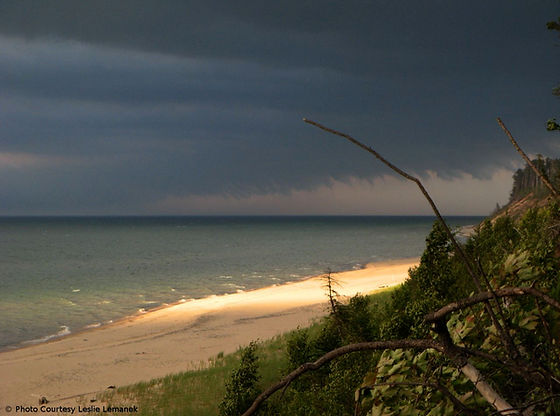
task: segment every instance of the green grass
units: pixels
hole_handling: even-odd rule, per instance
[[[239,363],[240,351],[226,355],[222,353],[209,361],[208,365],[201,365],[201,369],[169,375],[165,377],[118,388],[114,391],[101,393],[97,397],[98,403],[104,403],[113,406],[138,406],[140,412],[135,414],[145,416],[151,415],[182,416],[214,416],[218,414],[218,406],[225,394],[225,382]],[[259,373],[261,377],[261,384],[263,388],[279,380],[287,367],[287,361],[285,351],[286,343],[290,336],[291,332],[260,343],[257,352],[259,359]],[[385,304],[390,300],[392,289],[384,289],[371,295],[372,304]],[[322,324],[318,321],[309,328],[310,333],[319,332]]]
[[[218,406],[225,392],[225,382],[239,363],[240,351],[226,355],[221,354],[210,360],[207,367],[199,370],[183,372],[119,388],[112,392],[105,392],[97,396],[98,403],[103,403],[113,406],[138,406],[140,415],[210,415],[214,416],[218,414]],[[284,353],[285,336],[280,336],[259,344],[258,351],[261,377],[263,385],[271,384],[279,377],[286,364]]]

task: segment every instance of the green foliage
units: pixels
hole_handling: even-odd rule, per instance
[[[310,415],[454,415],[466,410],[485,414],[492,411],[490,406],[476,391],[471,383],[442,355],[434,351],[415,352],[398,350],[369,354],[354,354],[303,377],[286,391],[279,414]],[[364,299],[356,298],[345,304],[339,304],[320,332],[313,335],[303,331],[290,340],[289,356],[292,368],[317,358],[326,352],[345,343],[375,339],[420,338],[435,336],[424,322],[424,315],[449,303],[469,296],[475,290],[471,278],[453,251],[443,228],[436,222],[426,241],[426,247],[419,266],[409,271],[410,278],[391,295],[391,302],[371,308]],[[508,217],[482,223],[466,244],[465,250],[494,288],[510,286],[536,286],[559,298],[560,264],[558,258],[560,243],[560,213],[557,205],[552,204],[545,208],[530,210],[517,222]],[[552,392],[541,385],[528,382],[521,371],[513,371],[502,363],[513,359],[501,336],[481,303],[449,315],[447,326],[455,345],[497,356],[496,362],[472,356],[471,361],[488,379],[501,396],[514,405],[535,401],[534,414],[553,414],[560,405],[557,400],[545,400]],[[558,378],[560,374],[560,353],[558,345],[560,330],[558,313],[530,297],[512,299],[502,298],[493,306],[502,324],[506,327],[519,351],[515,362]],[[347,399],[354,395],[354,405]]]
[[[477,406],[477,398],[472,392],[472,387],[469,380],[464,377],[455,367],[449,365],[442,359],[441,355],[432,350],[427,350],[417,354],[407,350],[385,350],[381,356],[374,371],[367,374],[361,386],[355,393],[355,398],[359,408],[365,408],[369,409],[367,416],[389,416],[451,415],[456,414],[456,409],[449,396],[451,394],[457,397],[462,397],[464,406]]]
[[[538,198],[543,198],[549,195],[550,191],[534,171],[528,164],[522,169],[518,169],[513,176],[514,183],[510,195],[510,203],[519,200],[531,193]],[[532,161],[533,165],[539,170],[541,174],[549,180],[555,188],[560,187],[560,159],[556,159],[544,158],[540,156]],[[554,125],[550,124],[551,128]]]
[[[215,415],[222,396],[221,414],[241,414],[261,389],[306,362],[314,361],[327,352],[348,343],[392,338],[433,337],[432,329],[423,322],[424,314],[448,303],[469,296],[474,291],[471,279],[454,253],[441,226],[437,222],[427,239],[427,244],[419,266],[411,271],[409,280],[396,290],[375,296],[358,296],[346,302],[337,301],[337,306],[322,323],[293,333],[265,348],[260,348],[258,361],[254,343],[234,357],[228,355],[215,361],[213,367],[195,374],[172,376],[135,386],[126,393],[120,389],[110,402],[141,404],[142,414],[154,414],[145,409],[158,409],[158,414]],[[463,375],[442,355],[434,351],[415,352],[398,350],[371,353],[365,352],[347,355],[297,379],[280,394],[272,396],[258,414],[286,416],[399,415],[448,415],[463,414],[466,406],[476,414],[491,414],[492,410]],[[449,315],[447,327],[455,344],[495,356],[497,361],[471,356],[472,364],[486,376],[491,385],[514,406],[534,401],[533,415],[560,414],[560,398],[545,400],[553,395],[550,389],[525,380],[523,371],[512,371],[503,363],[520,362],[536,374],[548,374],[560,380],[560,317],[556,311],[529,296],[492,301],[501,323],[508,328],[519,351],[519,358],[513,359],[481,303]],[[560,210],[556,204],[529,211],[518,222],[504,216],[493,222],[485,221],[465,245],[468,254],[481,269],[494,288],[519,285],[537,287],[560,300]]]
[[[375,362],[374,357],[371,353],[357,353],[345,356],[325,366],[322,370],[310,373],[291,384],[281,399],[276,396],[274,404],[276,414],[294,416],[306,415],[313,416],[318,415],[341,416],[353,414],[355,405],[352,393],[352,389],[359,385],[367,372]]]
[[[308,373],[293,382],[284,394],[280,403],[275,402],[276,414],[287,415],[344,415],[353,414],[355,405],[351,391],[361,380],[376,360],[375,355],[367,353],[356,353],[343,357],[316,371]],[[292,334],[287,341],[287,352],[289,364],[287,371],[292,370],[307,362],[314,361],[329,351],[348,343],[367,341],[379,338],[380,313],[385,303],[390,301],[390,296],[380,295],[374,297],[357,295],[345,303],[338,303],[336,308],[315,331],[301,330]]]
[[[259,380],[258,369],[258,358],[256,352],[257,344],[253,341],[242,351],[240,363],[238,369],[234,370],[226,384],[226,392],[224,397],[219,406],[219,412],[220,416],[238,416],[248,409],[258,394],[257,384]]]
[[[387,307],[385,314],[386,318],[381,327],[381,334],[384,339],[396,339],[410,337],[425,337],[429,332],[429,328],[423,322],[424,316],[429,312],[435,310],[466,293],[471,287],[469,281],[460,280],[456,278],[457,273],[463,273],[463,266],[452,254],[452,247],[441,224],[436,222],[426,240],[426,248],[421,258],[420,265],[409,271],[410,278],[399,288],[395,290],[391,305]]]
[[[173,374],[160,378],[156,378],[149,381],[121,387],[103,393],[96,396],[98,403],[109,403],[116,406],[138,405],[139,410],[138,415],[147,416],[155,415],[174,416],[216,416],[219,412],[218,406],[223,399],[226,392],[225,384],[230,378],[231,374],[239,368],[242,350],[229,354],[220,353],[214,358],[200,363],[196,370]],[[279,336],[262,343],[258,346],[260,385],[256,388],[260,389],[278,380],[286,366],[285,346],[286,342],[286,336]],[[83,407],[91,403],[83,402]]]
[[[546,124],[546,129],[549,131],[560,130],[560,125],[557,123],[555,118],[551,118],[553,119],[549,119]],[[555,92],[560,90],[558,87],[554,89]],[[555,94],[558,95],[560,94]]]
[[[487,220],[478,228],[477,232],[467,244],[467,250],[476,260],[489,277],[494,287],[537,284],[542,288],[555,290],[559,280],[558,272],[560,263],[558,258],[557,251],[560,245],[560,212],[558,204],[554,203],[544,208],[538,209],[530,209],[516,224],[510,217],[500,217],[493,224]]]
[[[553,30],[560,31],[560,17],[556,20],[558,21],[550,21],[546,23],[546,25],[549,30]]]
[[[137,405],[139,409],[138,415],[146,416],[151,415],[181,416],[185,415],[214,416],[218,413],[218,404],[225,394],[224,380],[238,364],[239,360],[238,354],[223,355],[211,360],[207,363],[201,363],[201,368],[196,371],[183,372],[128,386],[124,386],[98,396],[97,400],[101,403],[109,403],[116,406]],[[83,405],[89,405],[89,401]]]
[[[338,306],[336,321],[342,328],[342,340],[344,344],[364,341],[369,341],[378,338],[379,332],[379,326],[373,318],[377,308],[375,307],[371,308],[370,301],[370,297],[358,295],[351,298],[347,304],[342,304]]]

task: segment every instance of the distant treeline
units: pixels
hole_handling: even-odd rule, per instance
[[[527,164],[524,169],[518,169],[513,176],[514,181],[512,190],[510,196],[510,203],[518,200],[532,193],[537,197],[543,197],[547,195],[549,191],[531,168]],[[560,183],[560,159],[543,158],[539,154],[538,158],[532,161],[534,164],[558,190]]]

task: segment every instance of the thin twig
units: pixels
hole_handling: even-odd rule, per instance
[[[433,328],[443,346],[443,353],[471,382],[484,399],[496,409],[506,415],[515,415],[520,414],[514,410],[509,410],[512,406],[496,391],[477,368],[469,361],[468,356],[465,355],[465,351],[454,344],[450,335],[446,320],[446,315],[442,315],[439,319],[435,320]]]
[[[559,197],[560,196],[558,192],[554,187],[542,173],[533,163],[528,157],[525,153],[520,147],[510,132],[500,118],[498,116],[497,121],[501,128],[502,128],[517,151],[531,168],[555,197]]]
[[[560,357],[559,350],[558,346],[554,344],[553,336],[551,332],[550,327],[544,316],[544,314],[538,301],[537,299],[536,303],[539,315],[540,318],[544,328],[548,341],[556,356],[558,360],[559,363],[560,361]]]
[[[469,297],[449,304],[432,313],[427,314],[424,319],[427,323],[434,322],[455,311],[460,310],[475,304],[483,302],[494,297],[510,297],[530,295],[537,298],[541,299],[551,306],[560,311],[560,302],[535,288],[531,287],[507,287],[505,288],[497,289],[492,292],[481,292]]]
[[[455,249],[462,258],[470,274],[473,278],[478,289],[481,290],[479,277],[475,273],[471,263],[466,254],[461,248],[454,237],[450,229],[440,213],[435,203],[424,187],[419,179],[409,174],[387,160],[372,148],[362,143],[349,135],[327,127],[314,121],[304,118],[303,121],[330,133],[344,138],[361,148],[372,154],[379,160],[391,169],[400,175],[409,180],[416,183],[422,193],[427,200],[436,216],[443,227],[447,235],[451,241]]]
[[[554,394],[549,396],[542,399],[532,401],[521,406],[513,408],[507,410],[515,410],[524,411],[530,408],[530,407],[545,403],[549,401],[554,400],[557,398],[560,398],[560,394]],[[494,412],[494,414],[503,414],[500,412]]]
[[[344,138],[361,148],[372,154],[379,160],[395,172],[407,179],[417,184],[420,190],[430,205],[437,218],[444,229],[456,252],[460,257],[479,292],[483,291],[480,276],[476,273],[471,261],[456,240],[452,232],[440,213],[435,203],[419,179],[409,174],[387,160],[372,148],[362,143],[348,134],[332,129],[314,121],[304,118],[303,121],[330,133]],[[517,357],[518,353],[513,340],[509,332],[502,327],[488,300],[485,300],[485,308],[493,324],[496,328],[505,347],[512,357]]]
[[[523,378],[528,381],[548,389],[551,385],[550,379],[552,378],[550,374],[544,374],[539,370],[529,366],[504,360],[499,357],[483,351],[475,350],[469,348],[458,346],[457,348],[461,350],[465,355],[476,357],[498,364],[509,370],[511,373]]]

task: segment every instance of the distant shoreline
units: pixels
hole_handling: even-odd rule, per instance
[[[90,217],[68,217],[0,220],[0,230],[4,238],[3,255],[10,260],[0,274],[0,284],[4,289],[0,307],[4,318],[0,325],[0,351],[23,348],[87,330],[93,327],[102,327],[145,311],[209,296],[281,284],[324,272],[328,267],[338,270],[351,270],[373,261],[419,256],[424,248],[426,238],[434,222],[435,217],[385,216],[350,216],[215,217]],[[455,217],[448,222],[455,227],[479,222],[477,217]]]
[[[100,323],[100,322],[90,324],[72,331],[66,326],[61,326],[61,330],[56,334],[47,335],[39,339],[33,339],[24,341],[18,344],[6,346],[0,349],[0,353],[35,347],[35,346],[48,343],[55,342],[67,337],[76,336],[92,331],[99,330],[120,324],[126,321],[130,322],[153,313],[170,308],[193,302],[203,302],[209,299],[215,299],[249,293],[261,290],[266,290],[287,285],[291,285],[303,282],[313,279],[320,279],[323,274],[304,277],[294,281],[290,281],[245,291],[241,289],[234,293],[215,294],[199,298],[183,299],[168,303],[163,304],[112,320],[109,322]],[[359,269],[333,270],[333,276],[345,274],[367,269],[371,267],[378,267],[381,265],[398,265],[409,262],[417,262],[419,258],[407,258],[403,259],[386,260],[378,262],[373,262],[363,265]]]
[[[105,389],[109,385],[124,385],[194,368],[220,352],[229,353],[255,339],[265,339],[301,326],[306,326],[314,319],[326,313],[326,299],[320,276],[314,276],[300,281],[243,292],[209,297],[157,307],[144,313],[126,317],[109,324],[76,332],[45,342],[0,352],[0,372],[8,376],[0,379],[0,390],[6,403],[36,404],[36,397],[46,396],[51,402],[63,401],[68,397]],[[368,264],[365,268],[337,273],[335,277],[341,282],[340,293],[345,296],[366,293],[402,283],[408,276],[407,270],[419,262],[417,258]]]

